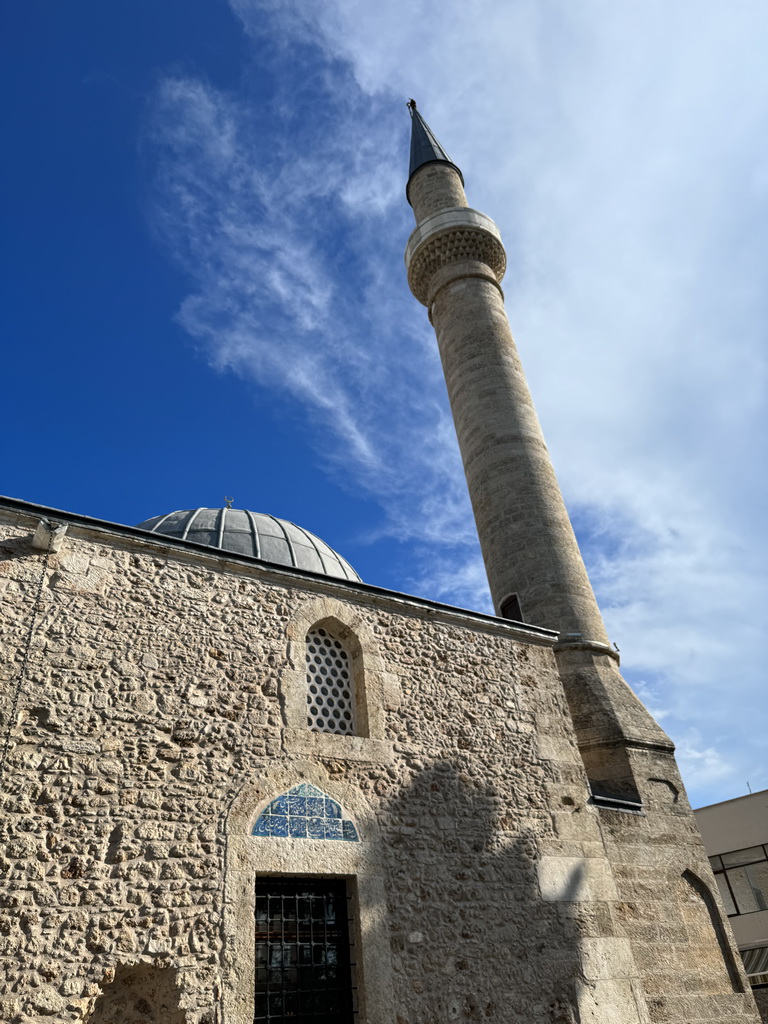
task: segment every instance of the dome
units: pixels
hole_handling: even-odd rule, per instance
[[[139,524],[137,528],[245,556],[255,557],[266,562],[315,572],[342,579],[359,581],[360,577],[347,561],[316,536],[292,523],[267,514],[226,507],[228,508],[202,508],[178,511],[151,518]]]

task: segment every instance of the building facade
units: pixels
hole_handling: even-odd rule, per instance
[[[695,814],[728,918],[763,1020],[768,1020],[768,790],[696,809]]]
[[[0,504],[1,675],[4,693],[1,1019],[18,1024],[55,1020],[111,1024],[250,1024],[254,1022],[422,1024],[480,1020],[534,1024],[756,1024],[755,1006],[669,742],[619,674],[550,463],[507,323],[500,287],[506,257],[493,221],[467,206],[461,177],[414,106],[409,194],[417,222],[405,253],[410,284],[435,326],[497,617],[465,611],[365,585],[342,558],[300,527],[246,510],[186,510],[125,527],[7,499]]]

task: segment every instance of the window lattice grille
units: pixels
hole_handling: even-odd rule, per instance
[[[352,690],[350,659],[341,642],[321,626],[308,632],[306,640],[308,727],[315,731],[343,734],[352,734],[354,730],[354,704]]]
[[[254,1024],[352,1024],[356,1014],[356,993],[351,956],[346,886],[344,881],[330,879],[264,878],[256,881],[255,1001]]]

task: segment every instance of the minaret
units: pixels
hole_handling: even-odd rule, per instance
[[[407,244],[406,261],[411,291],[427,307],[436,332],[458,438],[496,613],[607,645],[608,640],[553,469],[506,316],[500,283],[506,267],[506,254],[496,225],[486,216],[468,207],[461,172],[449,159],[413,105],[411,161],[407,192],[418,225]]]
[[[417,299],[427,307],[437,338],[458,440],[496,614],[558,630],[558,661],[588,773],[596,791],[633,796],[637,792],[627,755],[628,748],[672,751],[673,745],[622,680],[554,472],[507,318],[501,286],[507,259],[497,227],[489,217],[467,206],[462,173],[446,154],[411,100],[412,129],[410,170],[406,192],[418,225],[408,240],[405,257],[410,288]]]

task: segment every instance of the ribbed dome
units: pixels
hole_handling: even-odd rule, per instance
[[[282,520],[267,514],[232,508],[199,508],[174,512],[152,518],[138,524],[138,528],[164,535],[286,566],[294,567],[348,580],[361,580],[348,562],[316,536],[290,522]]]

